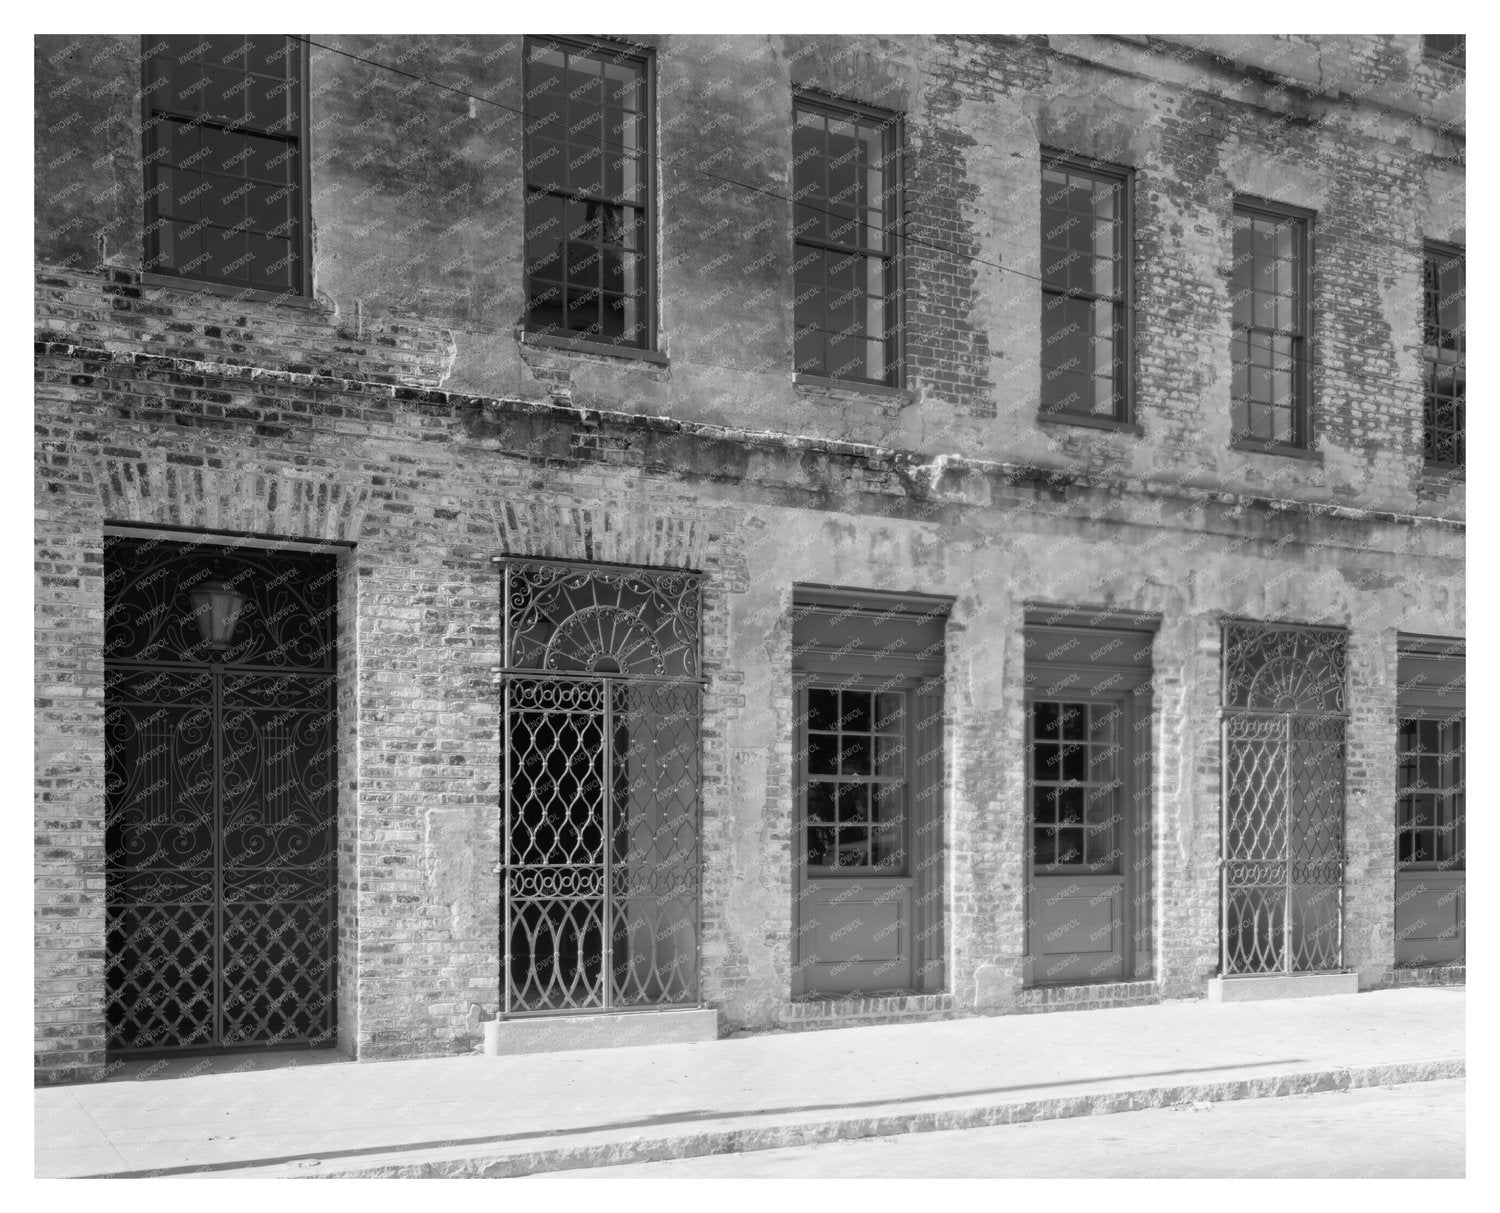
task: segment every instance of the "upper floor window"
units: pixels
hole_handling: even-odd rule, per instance
[[[306,255],[307,198],[304,154],[306,122],[306,55],[302,40],[282,35],[154,35],[142,39],[146,216],[145,269],[258,290],[305,294],[309,289]]]
[[[524,133],[526,329],[531,332],[622,347],[649,348],[654,339],[651,166],[648,154],[650,123],[650,62],[642,52],[597,42],[583,44],[554,39],[527,38],[525,56],[525,124]]]
[[[1422,49],[1424,58],[1443,62],[1460,69],[1465,68],[1466,42],[1466,35],[1458,34],[1423,34],[1422,39]]]
[[[901,221],[901,123],[897,115],[801,96],[795,98],[794,159],[795,370],[801,374],[895,386],[902,384],[898,227]]]
[[[1233,214],[1233,262],[1232,433],[1235,444],[1260,449],[1307,448],[1310,444],[1307,338],[1310,326],[1308,302],[1308,231],[1310,212],[1238,200]]]
[[[1465,461],[1465,261],[1463,249],[1429,243],[1424,250],[1423,296],[1424,418],[1424,456],[1429,465],[1445,468],[1463,468]]]
[[[1076,162],[1058,154],[1043,157],[1041,211],[1043,302],[1042,325],[1042,415],[1058,420],[1126,422],[1130,419],[1130,232],[1128,176],[1125,171]]]

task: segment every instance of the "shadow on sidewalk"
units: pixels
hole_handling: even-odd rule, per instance
[[[355,1158],[368,1155],[409,1152],[433,1149],[490,1146],[616,1130],[658,1127],[720,1119],[800,1114],[1008,1094],[1031,1090],[1052,1090],[1104,1081],[1159,1078],[1300,1064],[1306,1059],[1291,1058],[1220,1066],[1186,1068],[999,1087],[843,1102],[732,1110],[690,1110],[582,1126],[526,1132],[379,1145],[229,1161],[106,1173],[91,1178],[139,1178],[176,1176],[287,1165],[305,1161]]]

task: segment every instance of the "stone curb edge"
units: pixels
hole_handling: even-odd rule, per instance
[[[558,1147],[512,1152],[492,1147],[471,1150],[461,1156],[400,1160],[398,1147],[381,1160],[251,1164],[231,1169],[180,1167],[102,1175],[97,1178],[180,1176],[239,1178],[509,1178],[551,1172],[809,1145],[908,1133],[977,1128],[1044,1120],[1145,1110],[1195,1103],[1274,1097],[1465,1077],[1466,1059],[1454,1058],[1325,1069],[1212,1083],[1188,1083],[954,1108],[929,1107],[903,1112],[828,1116],[814,1121],[686,1131],[621,1141],[584,1142]]]

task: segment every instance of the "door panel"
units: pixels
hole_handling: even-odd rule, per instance
[[[1124,924],[1125,881],[1122,876],[1097,877],[1039,876],[1034,880],[1033,919],[1029,980],[1036,983],[1122,980],[1127,969]]]
[[[905,990],[912,986],[911,921],[911,881],[869,878],[819,880],[805,885],[807,909],[803,924],[807,942],[800,962],[810,990],[829,995],[854,991]]]
[[[1027,705],[1028,841],[1027,953],[1022,978],[1029,984],[1118,981],[1134,975],[1137,956],[1131,888],[1139,870],[1133,859],[1139,836],[1135,828],[1145,798],[1133,794],[1138,765],[1133,759],[1135,705],[1125,696],[1057,699],[1034,694]]]
[[[914,794],[911,779],[918,765],[911,760],[917,735],[930,739],[932,730],[920,730],[914,706],[919,697],[912,686],[875,690],[843,679],[836,688],[812,680],[799,691],[802,745],[796,801],[798,828],[798,885],[794,993],[831,995],[916,989],[912,924],[915,881],[911,874],[911,825],[914,811],[931,812],[941,798]]]
[[[1465,874],[1461,872],[1398,872],[1396,886],[1396,964],[1403,965],[1461,964],[1465,958]]]

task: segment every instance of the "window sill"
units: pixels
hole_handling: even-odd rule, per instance
[[[1044,424],[1097,429],[1131,434],[1144,437],[1144,428],[1138,423],[1088,414],[1076,414],[1059,410],[1053,413],[1040,412],[1037,417],[1038,422]]]
[[[168,289],[189,294],[210,295],[239,301],[282,305],[312,311],[326,311],[327,307],[315,298],[297,293],[270,291],[147,271],[141,271],[138,279],[142,286]]]
[[[1324,454],[1319,450],[1266,442],[1235,441],[1230,443],[1230,449],[1241,453],[1283,456],[1320,464],[1324,463]]]
[[[1462,482],[1466,481],[1465,467],[1460,465],[1424,462],[1422,474],[1425,479],[1441,482]]]
[[[623,346],[577,338],[560,337],[549,333],[534,332],[522,330],[519,335],[520,342],[525,345],[646,362],[663,365],[669,362],[668,356],[655,350],[636,347]]]
[[[869,396],[909,402],[914,398],[910,389],[877,384],[864,381],[837,379],[803,373],[793,373],[791,379],[794,386],[823,391],[830,391],[844,394]]]

